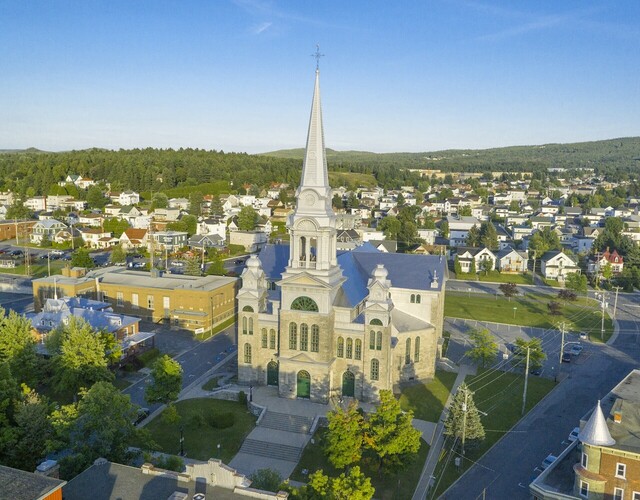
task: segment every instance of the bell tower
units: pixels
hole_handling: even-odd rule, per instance
[[[337,264],[336,251],[336,218],[332,206],[332,192],[329,185],[322,118],[320,95],[319,70],[316,69],[315,82],[301,182],[296,192],[296,207],[294,213],[290,215],[287,224],[291,237],[289,260],[286,275],[290,276],[302,272],[306,272],[334,286],[342,277],[340,269]]]

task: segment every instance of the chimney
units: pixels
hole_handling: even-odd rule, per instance
[[[620,411],[615,411],[613,414],[613,420],[615,421],[613,422],[618,424],[622,422],[622,415]]]

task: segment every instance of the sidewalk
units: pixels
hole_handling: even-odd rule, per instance
[[[468,365],[460,365],[457,377],[454,383],[438,423],[433,434],[430,444],[430,449],[414,494],[411,500],[421,500],[425,499],[431,485],[433,476],[444,441],[445,437],[443,433],[444,429],[444,424],[448,411],[449,407],[458,388],[462,383],[467,375],[472,375],[476,373],[476,368]]]

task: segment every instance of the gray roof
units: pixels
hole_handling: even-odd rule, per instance
[[[65,481],[20,470],[0,465],[0,497],[15,500],[36,500],[42,498],[55,491],[61,486],[65,484]]]
[[[607,423],[600,406],[600,401],[598,400],[597,404],[591,416],[582,430],[578,433],[578,439],[583,443],[594,446],[611,446],[615,444],[615,440],[612,438],[608,428]]]

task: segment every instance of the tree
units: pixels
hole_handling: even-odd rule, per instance
[[[610,262],[607,262],[603,267],[601,272],[602,276],[605,280],[609,280],[612,278],[613,274],[613,270],[612,266]]]
[[[542,342],[540,338],[535,337],[527,341],[522,338],[517,338],[515,342],[513,361],[514,365],[521,366],[524,370],[527,353],[527,348],[529,348],[530,354],[529,365],[531,369],[535,369],[540,368],[547,357],[542,348]]]
[[[476,226],[472,226],[469,230],[467,234],[466,242],[467,246],[474,247],[475,247],[479,246],[480,242],[480,231],[478,227]]]
[[[40,244],[40,247],[43,248],[49,248],[53,245],[52,244],[51,240],[48,234],[44,234],[42,237]]]
[[[509,211],[515,212],[519,212],[520,210],[520,205],[518,201],[516,200],[512,200],[510,203],[509,207]]]
[[[497,250],[499,247],[498,237],[496,229],[494,225],[491,221],[486,221],[481,224],[480,231],[480,244],[492,250]]]
[[[562,305],[558,302],[554,301],[550,301],[547,305],[549,311],[551,315],[556,316],[561,314]]]
[[[463,206],[458,209],[458,215],[463,216],[470,216],[472,215],[472,211],[471,206],[467,205]]]
[[[565,301],[576,301],[577,299],[577,294],[571,290],[563,289],[558,292],[558,298]]]
[[[393,216],[387,216],[381,220],[378,225],[379,230],[383,231],[384,235],[387,240],[399,240],[399,234],[402,229],[402,224],[397,217]]]
[[[20,396],[18,384],[12,374],[8,363],[0,363],[0,463],[6,464],[10,462],[13,451],[18,438],[18,432],[14,425],[15,405]]]
[[[193,276],[201,276],[201,265],[199,259],[195,258],[196,257],[193,257],[186,259],[185,274]]]
[[[332,205],[334,209],[340,209],[344,208],[344,205],[342,197],[337,193],[335,193],[332,198]]]
[[[486,275],[492,270],[493,264],[493,259],[489,258],[483,258],[485,259],[481,259],[480,268],[481,266],[481,271],[483,271]]]
[[[162,193],[157,193],[153,195],[150,211],[153,211],[158,208],[167,208],[168,206],[168,198],[166,194]]]
[[[403,207],[401,206],[405,205],[405,198],[403,194],[404,193],[398,193],[397,197],[396,198],[396,202],[398,207]]]
[[[238,223],[238,229],[245,231],[253,231],[257,223],[258,217],[256,211],[250,206],[244,206],[241,210],[237,217]]]
[[[125,262],[126,260],[126,253],[122,247],[121,245],[116,245],[111,252],[109,260],[111,264],[115,264]]]
[[[72,253],[71,264],[74,267],[92,268],[95,267],[95,263],[91,257],[88,250],[84,248],[78,248]]]
[[[470,264],[469,273],[471,274],[475,274],[477,273],[475,261],[475,258],[472,258]]]
[[[285,206],[292,201],[291,200],[288,194],[286,189],[281,189],[279,192],[278,198],[280,202],[282,202],[284,206]],[[338,195],[334,195],[334,197],[336,196]]]
[[[107,205],[107,200],[99,186],[93,185],[88,188],[86,198],[87,204],[92,208],[98,209],[102,209]]]
[[[177,400],[179,394],[182,388],[182,366],[166,354],[157,359],[153,366],[151,374],[151,382],[146,388],[145,398],[150,403],[156,403],[169,404]]]
[[[248,477],[251,481],[251,488],[273,492],[277,493],[278,492],[283,481],[281,474],[277,471],[269,468],[266,468],[257,470]]]
[[[577,293],[583,293],[587,292],[588,283],[586,276],[579,273],[571,273],[565,276],[565,287]]]
[[[16,406],[15,417],[17,438],[15,446],[12,451],[11,466],[25,470],[34,470],[47,453],[47,442],[51,439],[53,430],[49,418],[49,405],[37,393],[24,385],[23,394],[21,400]]]
[[[224,267],[224,262],[219,252],[215,249],[211,249],[206,252],[209,256],[208,266],[206,270],[206,275],[226,275],[226,270]]]
[[[202,214],[202,208],[203,198],[202,193],[198,192],[192,192],[189,197],[189,213],[197,218]]]
[[[449,224],[447,220],[446,219],[442,221],[440,225],[440,231],[442,235],[444,238],[448,238],[449,236]]]
[[[107,367],[108,363],[105,343],[102,337],[94,332],[89,324],[81,319],[70,315],[69,322],[57,330],[47,342],[47,347],[53,347],[49,351],[53,356],[54,375],[53,379],[54,383],[59,390],[76,392],[82,387],[89,387],[99,381],[111,381],[114,377]],[[56,344],[60,345],[57,349]]]
[[[372,498],[375,492],[375,488],[371,484],[371,480],[362,473],[359,466],[355,466],[346,473],[344,471],[339,477],[331,480],[331,498],[335,500],[368,500]]]
[[[508,297],[510,302],[511,297],[515,296],[519,294],[519,290],[517,289],[517,285],[514,283],[504,283],[499,286],[500,291],[507,297]]]
[[[462,272],[462,270],[458,255],[456,255],[454,259],[454,271],[456,275],[457,276],[461,274]]]
[[[214,196],[212,199],[210,206],[210,214],[213,215],[218,216],[222,216],[224,212],[223,205],[221,201],[219,196]]]
[[[488,329],[471,329],[468,333],[473,347],[467,352],[467,356],[475,362],[480,363],[483,369],[488,362],[494,361],[498,352],[498,346]]]
[[[100,338],[103,344],[106,358],[109,365],[112,365],[118,362],[122,357],[122,349],[120,344],[117,339],[115,333],[111,333],[105,330],[98,332],[97,334]]]
[[[38,362],[36,352],[36,344],[32,332],[32,327],[30,322],[26,317],[19,314],[12,310],[6,317],[5,312],[0,306],[0,363],[7,363],[13,375],[19,383],[34,384],[37,380],[37,370]]]
[[[103,228],[105,232],[112,233],[113,237],[119,238],[123,232],[130,228],[130,224],[124,219],[110,218],[103,221]]]
[[[328,424],[328,430],[326,438],[325,452],[331,464],[336,468],[341,469],[352,464],[360,461],[362,454],[363,441],[364,437],[363,430],[364,419],[358,409],[357,404],[353,403],[345,410],[339,407],[327,414]]]
[[[27,207],[23,205],[22,201],[17,200],[7,209],[6,218],[8,220],[14,220],[29,219],[33,218],[33,214]]]
[[[373,414],[368,419],[364,438],[365,446],[371,450],[377,457],[379,470],[385,468],[398,467],[411,456],[417,454],[420,447],[420,439],[421,433],[412,426],[413,411],[409,411],[405,413],[401,410],[399,402],[395,399],[391,391],[387,390],[380,390],[380,403]]]
[[[444,434],[455,438],[461,442],[464,438],[465,443],[469,441],[473,442],[482,441],[485,437],[485,432],[481,420],[479,412],[475,405],[473,398],[474,393],[469,389],[464,381],[459,387],[454,397],[444,424]]]

